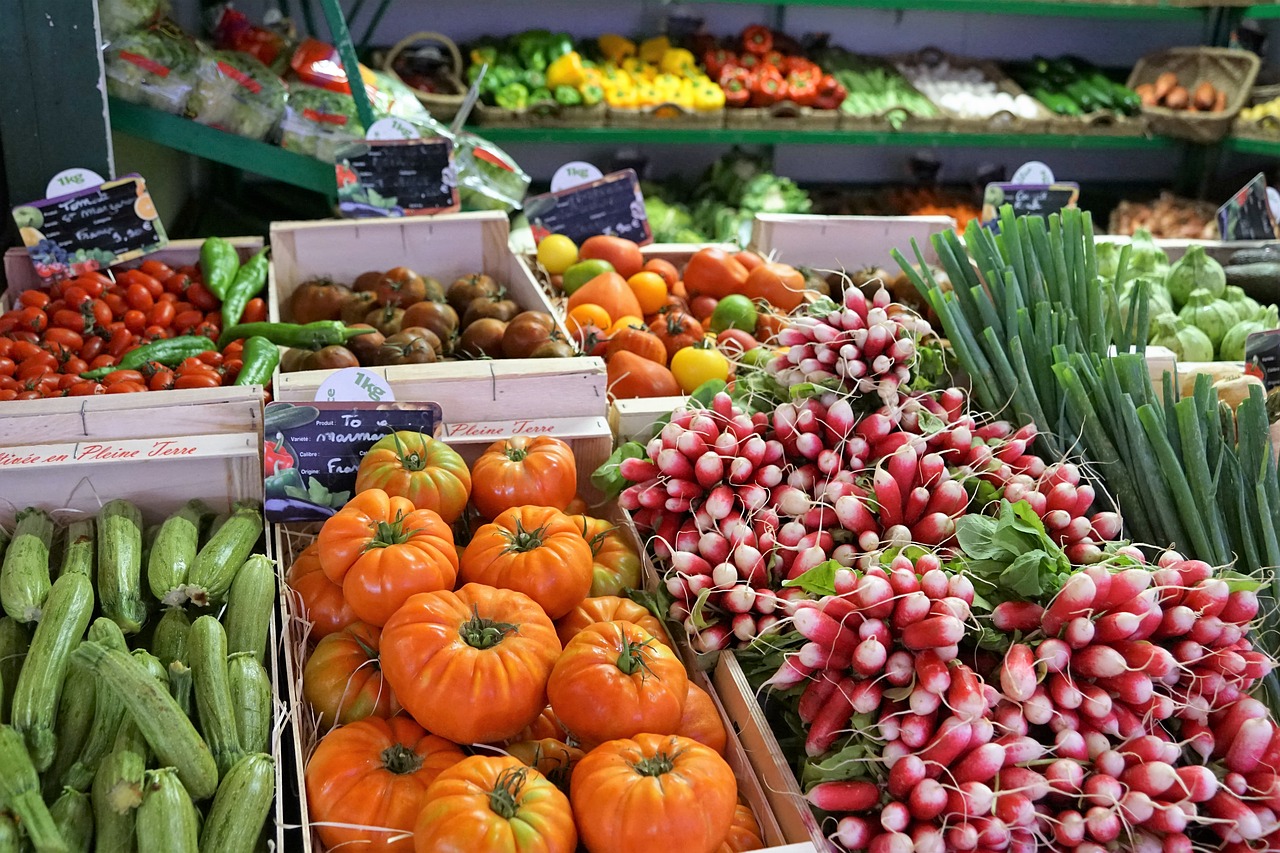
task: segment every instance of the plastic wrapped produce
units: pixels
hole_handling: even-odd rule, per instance
[[[198,122],[254,139],[265,139],[278,124],[283,114],[287,93],[284,83],[258,60],[246,54],[228,51],[215,51],[203,56],[198,66],[196,86],[188,102],[188,110]]]
[[[364,136],[352,96],[302,84],[294,84],[290,89],[281,126],[281,144],[285,149],[312,156],[327,162],[334,162],[337,149]]]
[[[169,0],[100,0],[98,5],[101,28],[104,39],[109,41],[115,38],[144,27],[166,15],[170,8]]]
[[[154,29],[123,35],[109,43],[104,51],[104,64],[108,91],[112,96],[169,113],[182,114],[195,85],[199,54],[197,45],[181,33],[160,29]]]

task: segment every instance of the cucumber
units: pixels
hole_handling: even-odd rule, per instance
[[[189,571],[198,553],[200,528],[205,512],[203,505],[197,500],[189,503],[163,523],[151,550],[147,565],[147,582],[152,595],[164,605],[171,607],[183,604],[187,598],[185,588]]]
[[[0,687],[3,691],[0,695],[0,722],[9,722],[11,718],[12,699],[22,665],[29,647],[30,637],[27,629],[18,621],[6,616],[0,619]]]
[[[198,606],[208,606],[222,602],[236,574],[251,554],[263,532],[262,516],[255,504],[239,504],[232,515],[200,550],[188,574],[188,598]]]
[[[270,810],[275,790],[275,765],[269,754],[247,754],[228,773],[220,785],[205,822],[199,841],[200,853],[252,853]]]
[[[21,822],[26,834],[38,853],[66,853],[67,848],[40,794],[37,772],[26,749],[22,734],[10,726],[0,726],[0,798]]]
[[[98,588],[103,613],[117,623],[126,634],[137,634],[146,620],[146,608],[141,596],[141,573],[143,542],[142,518],[139,509],[127,500],[112,500],[105,505],[99,515],[98,544]]]
[[[227,610],[224,618],[229,652],[252,652],[258,662],[264,661],[277,589],[277,578],[273,561],[262,555],[252,555],[235,575],[227,597]]]
[[[176,660],[184,662],[188,661],[187,652],[187,643],[191,620],[182,608],[170,608],[165,610],[154,631],[151,646],[153,652],[166,667]]]
[[[218,770],[208,746],[168,691],[152,677],[145,667],[128,654],[87,640],[75,651],[74,656],[83,659],[99,680],[120,697],[134,721],[163,766],[175,766],[192,797],[197,800],[205,799],[216,791]]]
[[[0,566],[0,601],[6,614],[20,622],[27,623],[39,620],[51,587],[50,570],[50,555],[54,534],[54,525],[49,515],[38,508],[28,508],[18,513],[13,540],[6,550],[3,562]]]
[[[199,848],[199,831],[195,806],[178,777],[176,770],[167,767],[147,771],[144,780],[143,799],[136,816],[136,834],[138,849],[142,851],[164,851],[168,853],[196,853]]]
[[[1237,250],[1231,255],[1228,264],[1230,266],[1239,266],[1263,263],[1273,263],[1280,262],[1280,243],[1273,243],[1257,247],[1250,247]]]
[[[7,813],[0,813],[0,853],[21,853],[22,847],[21,839],[17,825],[12,816]]]
[[[244,754],[238,741],[229,683],[226,636],[222,626],[213,616],[202,616],[194,621],[189,636],[189,652],[198,716],[202,732],[212,752],[220,776],[226,773]]]
[[[46,798],[57,796],[64,786],[62,780],[77,760],[92,731],[96,714],[95,683],[81,665],[73,663],[68,668],[58,709],[56,724],[56,745],[54,759],[44,776]]]
[[[136,726],[130,722],[122,726],[115,746],[98,768],[93,779],[90,798],[95,820],[96,850],[102,853],[131,853],[136,850],[135,829],[135,812],[141,803],[146,762],[146,746]]]
[[[85,518],[70,524],[65,532],[59,575],[69,573],[78,573],[90,578],[94,577],[96,542],[95,534],[96,526],[93,518]]]
[[[89,796],[81,792],[66,788],[48,810],[70,853],[86,853],[90,850],[94,829],[94,818]]]
[[[94,599],[91,581],[82,574],[66,574],[53,584],[46,603],[44,616],[36,627],[31,645],[17,681],[13,700],[12,725],[24,736],[31,752],[31,759],[39,771],[46,770],[52,763],[56,741],[53,724],[74,647],[84,635],[93,611]]]
[[[273,730],[274,712],[270,679],[261,663],[248,651],[230,654],[228,661],[229,684],[238,741],[241,749],[247,753],[267,752]]]
[[[95,690],[94,713],[91,727],[72,764],[59,776],[50,775],[50,781],[80,791],[88,790],[93,781],[95,771],[105,757],[112,750],[125,715],[124,705],[113,691],[107,689]],[[88,633],[88,640],[127,652],[125,638],[117,625],[104,617],[100,617],[91,624]],[[82,665],[73,660],[70,672],[82,669]],[[96,683],[87,673],[86,680]],[[59,753],[63,746],[59,741]],[[55,760],[55,768],[60,763]]]

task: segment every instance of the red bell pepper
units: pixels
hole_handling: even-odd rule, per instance
[[[762,65],[761,58],[755,54],[749,53],[743,53],[739,55],[737,62],[739,66],[750,71],[754,70]]]
[[[756,73],[755,80],[751,88],[751,107],[767,107],[788,97],[786,81],[782,74],[776,67],[768,66],[764,66]]]
[[[825,75],[818,84],[818,90],[812,105],[815,109],[833,110],[839,108],[847,96],[847,89],[830,75]]]
[[[264,442],[264,468],[267,476],[273,476],[281,471],[293,468],[295,464],[295,460],[289,452],[282,441],[278,444],[267,438]]]
[[[802,56],[795,55],[785,57],[783,61],[779,64],[780,69],[786,74],[790,74],[800,72],[808,73],[820,78],[822,74],[820,67],[815,63]]]
[[[818,88],[819,78],[812,74],[804,72],[792,72],[786,76],[786,81],[789,99],[800,106],[812,106],[818,94]]]
[[[772,50],[774,38],[771,29],[762,25],[752,25],[743,30],[742,37],[743,48],[745,52],[758,56],[763,56]]]
[[[743,69],[735,69],[743,73],[729,76],[727,80],[722,80],[720,84],[725,93],[725,103],[727,108],[742,108],[747,106],[751,98],[751,75]]]
[[[706,52],[703,56],[703,63],[709,77],[715,80],[719,78],[724,68],[737,65],[738,57],[734,52],[723,49],[716,49]]]
[[[762,57],[763,64],[776,66],[785,73],[784,65],[786,58],[780,51],[772,50],[765,53]]]

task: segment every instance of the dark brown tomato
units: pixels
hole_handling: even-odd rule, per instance
[[[429,340],[423,336],[401,332],[386,338],[378,352],[378,364],[383,365],[422,364],[436,362],[436,353]]]
[[[423,278],[425,290],[425,299],[434,302],[445,302],[445,288],[442,282],[429,276]]]
[[[375,329],[369,333],[353,337],[347,342],[346,346],[357,358],[362,365],[369,365],[376,364],[376,354],[384,341],[385,337],[381,332]],[[374,329],[369,324],[353,324],[350,328],[365,329],[363,328]]]
[[[340,317],[343,305],[352,292],[349,288],[328,279],[311,279],[300,285],[290,297],[290,312],[294,322],[302,324],[324,320],[336,320]]]
[[[538,347],[531,353],[530,357],[535,358],[569,358],[575,356],[576,354],[572,346],[563,340],[549,340]]]
[[[440,302],[424,301],[409,307],[405,312],[402,322],[404,327],[420,327],[430,330],[447,346],[457,333],[459,322],[458,314],[450,305]]]
[[[385,336],[390,336],[399,332],[402,326],[402,321],[405,310],[388,304],[371,310],[364,318],[364,322],[374,327]]]
[[[508,358],[528,358],[537,347],[551,339],[554,323],[543,321],[542,316],[550,320],[550,316],[542,312],[524,312],[510,322],[503,337],[502,347],[504,356]]]
[[[353,353],[344,346],[332,345],[307,355],[303,363],[303,369],[336,369],[359,366],[359,362]]]
[[[340,311],[339,319],[347,325],[360,324],[377,303],[375,294],[371,291],[359,291],[351,294],[344,302]]]
[[[447,302],[461,315],[465,313],[468,305],[475,299],[498,296],[501,289],[492,277],[482,274],[475,274],[462,277],[451,284],[446,293]]]
[[[380,302],[385,305],[394,305],[401,308],[405,308],[426,298],[427,291],[425,281],[420,275],[406,267],[400,266],[387,271],[384,275],[375,291]]]
[[[353,284],[352,289],[357,292],[375,292],[383,279],[384,273],[380,271],[368,271],[358,276]]]
[[[502,340],[508,323],[492,318],[483,318],[471,324],[462,334],[459,344],[460,355],[472,358],[498,358],[502,356]]]
[[[404,326],[401,330],[400,334],[423,338],[428,341],[432,348],[438,358],[443,356],[443,346],[438,336],[430,330],[423,327]]]
[[[309,357],[312,353],[308,350],[297,348],[290,348],[285,350],[281,357],[280,367],[281,372],[295,372],[306,369],[305,364]]]
[[[500,320],[504,322],[511,322],[521,311],[520,306],[512,300],[481,298],[472,301],[467,307],[462,317],[461,326],[464,330],[475,321],[484,318],[491,318]]]

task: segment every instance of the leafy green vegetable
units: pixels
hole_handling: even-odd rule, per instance
[[[128,34],[112,40],[104,51],[104,64],[108,93],[127,101],[145,105],[168,113],[182,114],[195,84],[195,74],[199,56],[196,44],[182,34],[165,29],[155,29]]]
[[[782,581],[783,588],[796,587],[811,595],[818,596],[835,595],[834,578],[836,573],[845,567],[835,560],[828,560],[804,572],[795,578]]]
[[[297,83],[290,87],[284,117],[281,123],[281,146],[286,149],[309,155],[328,162],[334,162],[338,148],[364,137],[364,130],[359,121],[354,100],[350,95],[318,87]]]
[[[621,474],[619,466],[624,459],[633,458],[645,458],[646,454],[645,447],[637,442],[627,442],[617,448],[605,462],[591,474],[591,481],[604,495],[607,500],[614,500],[629,483]]]
[[[132,31],[137,30],[168,14],[170,7],[168,0],[100,0],[98,6],[100,23],[103,37],[109,41]]]
[[[962,564],[973,579],[989,589],[991,597],[1001,600],[1014,599],[1040,599],[1055,594],[1071,570],[1071,564],[1063,551],[1046,532],[1041,521],[1024,500],[1014,504],[1002,499],[997,518],[978,515],[966,515],[957,520],[956,537],[964,557]]]
[[[287,91],[282,81],[255,57],[232,51],[214,51],[201,58],[197,73],[197,84],[188,101],[188,110],[199,123],[218,127],[248,138],[263,139],[274,129],[283,114]]]

